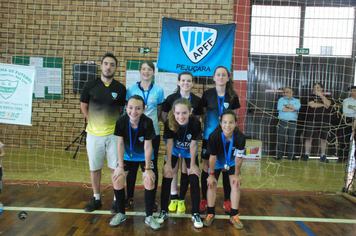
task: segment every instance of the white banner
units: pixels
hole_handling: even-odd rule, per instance
[[[36,72],[35,67],[29,66],[23,66],[7,64],[0,63],[0,122],[3,123],[23,125],[31,126],[32,98],[34,83],[35,74]]]

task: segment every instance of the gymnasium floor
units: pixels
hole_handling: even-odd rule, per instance
[[[286,194],[271,193],[263,191],[243,191],[239,209],[241,213],[240,218],[244,225],[242,230],[235,229],[228,221],[228,216],[223,212],[222,205],[223,200],[222,191],[218,192],[216,211],[217,218],[212,226],[201,229],[195,229],[190,220],[190,199],[189,190],[186,200],[187,209],[185,214],[172,213],[163,225],[161,231],[153,231],[144,225],[144,217],[143,188],[136,189],[135,195],[136,201],[132,211],[127,211],[127,220],[115,228],[108,227],[110,220],[113,216],[109,211],[113,196],[113,190],[109,188],[102,188],[102,197],[103,205],[102,209],[91,213],[85,213],[83,207],[92,196],[91,189],[73,185],[44,185],[14,184],[4,183],[3,192],[0,198],[5,210],[0,215],[0,235],[22,236],[27,235],[137,235],[245,235],[334,235],[355,235],[356,229],[356,204],[337,194],[298,194],[294,193]],[[18,215],[20,211],[26,211],[28,215],[27,219],[19,220]],[[160,191],[158,191],[158,202]]]

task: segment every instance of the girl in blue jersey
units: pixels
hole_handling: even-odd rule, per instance
[[[162,121],[165,122],[166,121],[168,112],[172,109],[172,106],[175,101],[180,98],[185,98],[189,100],[191,104],[192,109],[192,113],[199,119],[203,112],[201,102],[201,98],[190,92],[194,85],[195,81],[194,76],[189,72],[182,72],[178,77],[178,86],[176,92],[168,96],[165,101],[162,107]],[[170,212],[171,211],[185,212],[186,209],[184,201],[186,193],[188,189],[189,183],[188,179],[187,168],[184,161],[182,161],[181,164],[180,195],[178,197],[177,185],[179,165],[179,161],[173,169],[173,177],[171,187],[171,202],[168,208]]]
[[[126,220],[125,211],[125,193],[124,186],[125,178],[136,165],[140,165],[143,173],[143,181],[145,189],[145,196],[146,214],[145,223],[153,229],[156,230],[160,229],[160,225],[152,215],[155,198],[155,176],[154,172],[157,168],[153,161],[152,140],[156,137],[152,120],[144,114],[145,110],[145,103],[142,97],[138,95],[133,95],[128,101],[126,108],[126,114],[117,119],[114,135],[118,136],[118,167],[114,170],[113,177],[113,186],[119,212],[114,216],[110,222],[110,227],[116,227],[122,222]]]
[[[168,217],[168,206],[170,189],[172,178],[172,169],[181,157],[188,169],[188,179],[191,186],[190,191],[191,191],[192,211],[192,222],[194,223],[194,227],[198,228],[202,228],[203,226],[199,213],[199,203],[200,199],[199,186],[199,182],[200,170],[198,166],[197,150],[198,146],[197,142],[201,137],[201,125],[199,120],[193,115],[191,115],[191,106],[189,100],[184,98],[181,98],[175,101],[169,114],[168,119],[165,123],[164,134],[164,138],[167,139],[166,152],[167,156],[167,160],[163,168],[163,176],[161,188],[161,212],[157,220],[158,223],[163,224],[165,219]]]
[[[206,154],[207,142],[209,136],[215,129],[219,124],[220,120],[219,118],[224,110],[228,109],[233,110],[240,108],[240,105],[238,97],[234,88],[234,84],[229,71],[226,67],[222,66],[218,66],[214,72],[213,78],[215,82],[215,87],[204,91],[202,98],[202,102],[205,116],[204,129],[204,133],[202,149],[203,169],[201,177],[202,196],[202,200],[200,204],[200,212],[205,212],[207,205],[207,183],[209,163],[209,156],[210,155]],[[226,213],[230,213],[231,203],[229,198],[231,190],[227,174],[223,172],[224,202],[223,206]]]
[[[155,70],[154,64],[151,61],[147,60],[141,63],[139,69],[141,78],[140,82],[128,87],[126,96],[127,100],[133,95],[140,95],[144,99],[146,106],[145,115],[152,119],[154,126],[156,137],[152,140],[154,156],[154,162],[157,166],[158,155],[160,140],[159,121],[162,108],[162,104],[164,103],[164,93],[163,88],[157,85],[152,83],[153,78]],[[134,167],[127,178],[127,192],[126,209],[130,209],[133,205],[134,190],[137,174],[138,165],[135,172]],[[156,179],[155,188],[155,197],[158,181],[158,172],[159,171],[155,170]],[[154,211],[157,211],[157,202],[155,202]]]
[[[243,225],[239,219],[239,212],[238,208],[240,199],[241,183],[242,179],[240,171],[242,163],[242,157],[245,146],[245,135],[239,131],[236,124],[237,120],[236,114],[230,110],[225,110],[221,115],[220,125],[211,133],[208,140],[207,153],[210,157],[209,162],[210,173],[207,182],[209,188],[207,193],[208,201],[208,206],[207,215],[203,222],[205,226],[210,226],[215,218],[215,206],[217,182],[221,171],[227,173],[229,178],[229,183],[231,187],[231,204],[230,221],[236,229],[242,229]]]

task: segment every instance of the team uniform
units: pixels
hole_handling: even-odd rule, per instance
[[[171,160],[172,168],[174,168],[177,162],[180,157],[184,160],[186,164],[188,169],[190,169],[191,160],[190,145],[192,140],[201,140],[201,124],[199,120],[193,115],[191,115],[188,122],[186,126],[180,126],[178,132],[173,132],[169,127],[169,120],[165,121],[164,132],[164,139],[173,139],[173,147]],[[194,222],[194,217],[199,217],[200,223],[201,221],[199,215],[199,204],[200,200],[199,185],[199,178],[196,174],[192,174],[188,176],[189,183],[184,185],[186,189],[182,190],[182,188],[180,195],[183,200],[190,182],[191,186],[190,190],[191,192],[192,210],[192,219]],[[163,177],[162,181],[161,202],[161,207],[162,211],[168,212],[168,204],[170,192],[170,189],[172,178],[167,178]],[[199,165],[197,155],[197,152],[195,162],[198,167]],[[163,221],[159,222],[163,224]]]
[[[215,178],[218,180],[220,173],[222,169],[226,169],[226,164],[229,170],[227,172],[223,172],[223,174],[230,175],[235,175],[235,157],[242,158],[245,147],[245,136],[242,132],[237,129],[233,132],[233,139],[231,144],[231,141],[226,141],[226,144],[224,145],[222,129],[219,125],[210,135],[208,140],[207,153],[209,155],[216,155],[217,158],[215,168]],[[230,146],[231,145],[231,155],[226,157],[225,156],[225,152],[228,153]]]
[[[195,116],[203,115],[203,111],[202,107],[201,98],[192,93],[190,93],[190,96],[188,100],[189,100],[191,104],[192,112]],[[168,96],[165,101],[162,107],[162,111],[168,113],[172,108],[174,102],[178,99],[182,97],[179,91]]]
[[[224,97],[219,97],[217,93],[216,88],[212,88],[204,91],[202,98],[202,104],[206,109],[206,117],[204,125],[204,132],[202,148],[202,159],[209,160],[209,155],[206,155],[207,143],[209,136],[216,128],[220,122],[219,118],[223,111],[227,109],[234,110],[240,108],[239,99],[237,95],[231,98],[229,93],[226,91]],[[206,201],[206,195],[207,189],[206,180],[208,177],[208,172],[202,171],[201,179],[202,193],[202,199]],[[224,178],[223,181],[225,201],[229,200],[231,190],[230,186],[229,179]]]
[[[100,78],[97,79],[86,83],[85,84],[82,89],[80,101],[88,104],[88,123],[86,128],[87,136],[87,149],[89,160],[90,170],[94,171],[102,168],[105,156],[105,152],[107,153],[108,167],[112,169],[116,168],[118,159],[117,154],[117,138],[113,135],[115,128],[116,121],[120,115],[120,107],[125,106],[126,87],[114,79],[109,86],[106,86]]]
[[[221,127],[219,126],[211,133],[209,137],[207,150],[207,154],[212,156],[216,156],[216,160],[214,174],[217,181],[222,170],[223,172],[223,176],[227,177],[235,175],[235,158],[242,158],[245,145],[245,138],[244,134],[237,129],[234,130],[230,141],[227,141]],[[242,229],[243,225],[239,219],[239,210],[231,208],[230,215],[230,221],[236,229]],[[208,206],[207,215],[204,221],[204,226],[210,226],[215,218],[215,206],[209,208]],[[231,199],[234,201],[239,200],[239,196],[237,199]],[[235,191],[238,190],[235,186]]]
[[[206,118],[204,126],[203,147],[203,154],[206,149],[206,143],[208,139],[210,134],[216,129],[220,122],[219,117],[223,111],[227,109],[234,110],[240,108],[239,99],[237,95],[235,97],[231,98],[228,92],[226,92],[225,97],[218,97],[217,92],[215,88],[212,88],[204,91],[202,98],[202,106],[206,108]],[[203,158],[208,160],[208,157]]]
[[[146,107],[144,114],[152,120],[154,126],[154,130],[156,135],[152,141],[154,157],[153,161],[155,166],[157,166],[158,154],[160,142],[160,136],[158,115],[157,112],[158,106],[164,104],[164,92],[163,88],[155,84],[151,84],[149,90],[145,91],[141,86],[140,82],[135,83],[137,84],[132,85],[127,89],[126,100],[128,101],[130,97],[134,95],[138,95],[144,98],[145,103]],[[136,181],[138,165],[135,167],[136,171],[132,168],[127,179],[127,194],[128,202],[134,195],[134,186]],[[156,176],[155,185],[155,190],[157,189],[158,181],[158,171],[156,168],[154,171]],[[130,203],[128,203],[127,208],[128,210],[130,207]]]
[[[145,163],[145,159],[144,144],[145,140],[152,140],[156,136],[154,131],[154,127],[151,119],[144,114],[141,115],[139,123],[137,128],[131,128],[129,116],[126,114],[117,119],[114,135],[118,136],[123,137],[124,141],[124,146],[125,150],[124,157],[124,171],[128,171],[130,172],[132,168],[136,163],[141,166],[142,171],[144,172]],[[153,190],[149,191],[145,189],[146,216],[152,215],[154,200]],[[123,188],[123,192],[117,195],[123,196],[123,200],[119,205],[120,212],[124,214],[125,211],[124,204],[125,193]],[[157,167],[152,160],[150,168],[154,171]],[[151,159],[153,160],[153,154]]]

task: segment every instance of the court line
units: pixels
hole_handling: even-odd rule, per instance
[[[299,221],[297,221],[297,222],[302,229],[310,236],[315,236],[315,235],[303,222]]]
[[[238,217],[242,220],[254,220],[277,221],[294,221],[309,222],[332,223],[339,223],[356,224],[356,219],[347,219],[325,218],[298,217],[291,217],[269,216],[243,216],[243,215]],[[93,212],[86,212],[82,209],[75,209],[53,208],[49,208],[27,207],[21,207],[3,206],[4,211],[15,211],[42,212],[65,213],[95,214],[114,215],[110,211],[106,210],[97,210]],[[176,218],[191,218],[191,214],[179,213],[169,213],[169,217]],[[126,216],[145,216],[145,212],[126,211]],[[229,215],[215,215],[215,219],[229,219]],[[154,216],[158,216],[159,213],[154,213]]]

